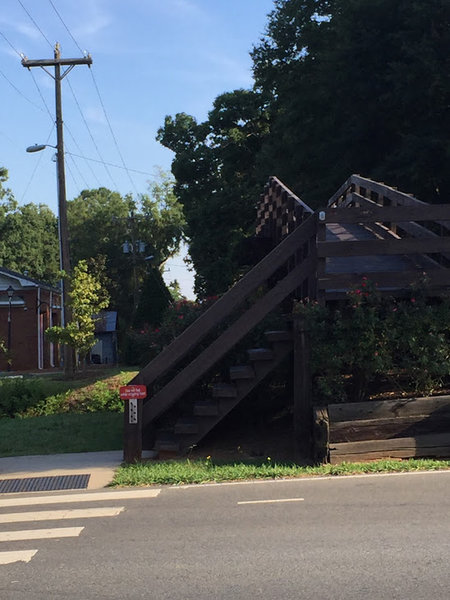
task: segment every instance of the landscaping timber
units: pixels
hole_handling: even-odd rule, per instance
[[[437,397],[414,398],[329,405],[315,410],[315,439],[316,457],[320,459],[328,455],[331,463],[335,464],[344,461],[360,461],[384,458],[450,457],[450,395]]]

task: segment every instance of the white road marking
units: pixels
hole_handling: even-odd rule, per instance
[[[162,489],[137,489],[133,490],[106,492],[102,492],[90,493],[90,492],[71,494],[43,496],[35,496],[4,498],[0,498],[0,507],[21,506],[29,505],[48,504],[79,502],[91,502],[113,500],[152,498],[157,497],[160,493]]]
[[[26,512],[16,513],[0,514],[0,523],[8,523],[34,521],[59,520],[68,519],[75,519],[101,517],[110,517],[115,516],[124,510],[124,507],[102,507],[104,508],[74,509]]]
[[[78,537],[85,527],[73,527],[71,528],[60,528],[46,529],[26,530],[14,531],[0,532],[0,542],[5,541],[21,541],[25,540],[48,539],[68,537]]]
[[[0,552],[0,565],[4,565],[13,563],[18,562],[24,562],[28,563],[38,551],[36,548],[35,550],[13,551]]]
[[[285,499],[273,499],[261,500],[247,501],[243,501],[237,502],[238,505],[255,504],[277,503],[293,502],[297,502],[304,501],[304,498],[287,498]]]

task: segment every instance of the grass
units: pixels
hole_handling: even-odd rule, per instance
[[[90,367],[83,373],[77,373],[75,379],[65,379],[62,373],[40,375],[23,375],[24,379],[29,379],[38,380],[45,393],[46,396],[51,396],[68,392],[72,392],[76,397],[76,390],[85,388],[99,381],[109,381],[113,384],[122,385],[122,380],[126,381],[132,378],[138,372],[136,368],[119,367],[103,368],[105,367],[97,368]]]
[[[123,440],[123,413],[101,413],[71,414],[70,413],[36,417],[8,419],[0,419],[0,456],[12,456],[77,452],[117,450],[122,448]]]
[[[317,476],[332,476],[358,474],[450,469],[450,460],[415,459],[405,460],[381,460],[368,463],[343,463],[339,465],[302,466],[291,463],[279,464],[272,462],[269,457],[264,461],[255,461],[216,463],[209,458],[196,460],[177,460],[154,462],[143,462],[130,465],[122,465],[118,470],[111,485],[116,486],[134,486],[170,484],[174,485],[259,479],[272,479]]]
[[[61,374],[25,376],[23,380],[30,382],[38,381],[40,394],[44,399],[26,409],[20,411],[20,402],[18,400],[16,418],[0,418],[0,456],[12,456],[95,451],[118,450],[123,447],[123,413],[110,411],[112,389],[118,397],[118,388],[132,378],[137,372],[135,368],[90,368],[73,380],[64,380]],[[120,407],[122,403],[118,400]]]

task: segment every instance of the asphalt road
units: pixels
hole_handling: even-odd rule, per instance
[[[5,600],[107,600],[124,599],[191,600],[233,599],[372,600],[425,600],[450,598],[450,472],[306,480],[165,488],[151,498],[133,498],[131,489],[123,499],[112,497],[36,505],[37,499],[46,494],[20,495],[3,494],[0,501],[0,553],[37,550],[27,561],[0,565],[0,599]],[[104,517],[71,512],[69,520],[60,520],[62,513],[42,514],[40,522],[30,514],[30,522],[8,521],[9,515],[23,512],[98,509],[122,509]],[[13,540],[18,531],[40,530],[71,528],[71,537],[42,538]],[[14,502],[31,496],[30,505],[13,506]],[[2,506],[1,502],[8,497],[11,506]]]

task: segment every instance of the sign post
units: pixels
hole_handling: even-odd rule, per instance
[[[121,386],[119,390],[120,398],[125,401],[124,420],[124,462],[131,463],[142,459],[142,404],[147,395],[147,390],[145,385],[128,385],[126,386]]]

